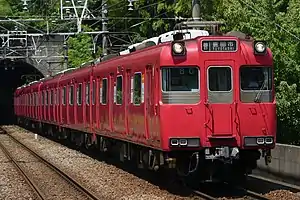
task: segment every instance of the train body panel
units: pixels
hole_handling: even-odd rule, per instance
[[[151,156],[162,162],[172,163],[174,158],[179,165],[186,163],[186,159],[200,159],[193,152],[201,155],[204,160],[238,160],[249,163],[245,164],[245,168],[255,168],[256,161],[260,156],[259,149],[265,155],[270,156],[270,149],[274,148],[276,140],[276,104],[275,100],[273,60],[270,48],[262,53],[255,49],[257,44],[253,40],[243,39],[232,36],[201,36],[196,38],[169,42],[146,47],[151,43],[142,43],[134,46],[137,50],[126,50],[119,56],[97,63],[92,63],[78,69],[71,69],[29,85],[18,88],[15,93],[15,112],[18,117],[29,119],[35,123],[39,122],[57,127],[61,130],[77,131],[85,133],[81,142],[100,145],[101,149],[106,149],[108,143],[103,143],[106,138],[121,141],[123,146],[120,151],[130,157],[133,144],[145,148],[147,153],[143,150],[138,150],[139,158],[153,167],[157,165],[150,160]],[[27,100],[33,93],[33,99],[38,99],[38,103]],[[211,169],[209,162],[203,165],[207,170]],[[151,150],[159,152],[158,154],[151,154]],[[138,49],[145,45],[145,49]]]

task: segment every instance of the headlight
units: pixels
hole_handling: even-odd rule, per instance
[[[182,54],[184,50],[184,48],[182,44],[178,43],[174,43],[173,45],[173,49],[174,53],[178,54]]]
[[[261,43],[263,42],[260,42],[256,43],[255,47],[256,51],[260,53],[264,52],[266,48],[265,44]]]
[[[257,138],[257,144],[260,145],[264,144],[264,138]]]
[[[254,53],[257,54],[265,54],[267,49],[267,46],[265,41],[255,41],[254,44]]]

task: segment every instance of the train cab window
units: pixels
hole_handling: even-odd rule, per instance
[[[233,101],[233,95],[232,70],[230,66],[210,66],[207,73],[208,79],[208,101],[212,103],[232,103]]]
[[[100,93],[99,91],[100,97],[101,98],[99,98],[101,102],[100,103],[104,105],[106,105],[107,101],[107,78],[103,78],[105,79],[102,79],[102,83],[100,87]]]
[[[90,82],[87,82],[86,85],[86,104],[89,105],[90,101],[90,94],[89,96],[90,90]]]
[[[229,67],[209,67],[208,72],[209,86],[209,90],[212,91],[230,91],[232,88],[232,83],[231,68]]]
[[[244,90],[271,90],[272,88],[272,72],[270,67],[241,67],[240,72],[240,77],[241,89]]]
[[[194,104],[200,102],[200,72],[198,68],[190,66],[192,67],[163,67],[161,70],[162,82],[162,102],[166,104]]]
[[[258,102],[256,101],[265,102],[271,102],[273,101],[272,90],[272,69],[271,67],[259,66],[242,66],[240,69],[240,97],[242,102],[249,103]]]
[[[96,97],[96,84],[95,80],[93,80],[92,91],[92,104],[95,105],[96,99],[95,101]]]
[[[62,90],[62,105],[66,105],[66,86],[64,86]]]
[[[134,91],[133,92],[133,101],[134,105],[140,105],[141,103],[141,92],[142,86],[141,77],[142,77],[140,72],[134,75],[134,79],[133,82],[134,80],[133,87]]]
[[[73,105],[74,103],[74,85],[71,85],[69,89],[69,105]]]
[[[116,95],[115,93],[116,97],[116,103],[117,105],[121,105],[122,104],[123,96],[122,79],[123,79],[122,76],[118,76],[117,78],[116,89]]]
[[[77,105],[81,105],[82,103],[82,83],[79,83],[77,89]]]

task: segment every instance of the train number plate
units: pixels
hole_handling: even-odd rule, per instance
[[[237,41],[235,40],[203,40],[202,43],[202,51],[205,52],[233,52],[237,51]]]

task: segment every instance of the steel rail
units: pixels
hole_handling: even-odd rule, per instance
[[[11,155],[3,145],[0,141],[0,147],[3,152],[14,165],[22,176],[26,179],[25,180],[37,195],[39,199],[44,200],[46,200],[45,196],[39,189],[35,182],[27,175],[25,171],[17,162]],[[1,132],[3,132],[2,129]]]
[[[103,198],[98,197],[95,193],[81,185],[81,184],[65,172],[64,172],[60,169],[42,157],[18,140],[13,136],[8,133],[7,133],[15,142],[19,144],[25,149],[33,155],[39,160],[46,165],[51,169],[57,173],[59,175],[66,181],[73,186],[78,190],[84,194],[90,199],[95,200],[99,200]]]
[[[194,193],[201,198],[208,200],[217,200],[218,198],[211,196],[203,192],[201,192],[197,190],[193,190],[193,194]]]

